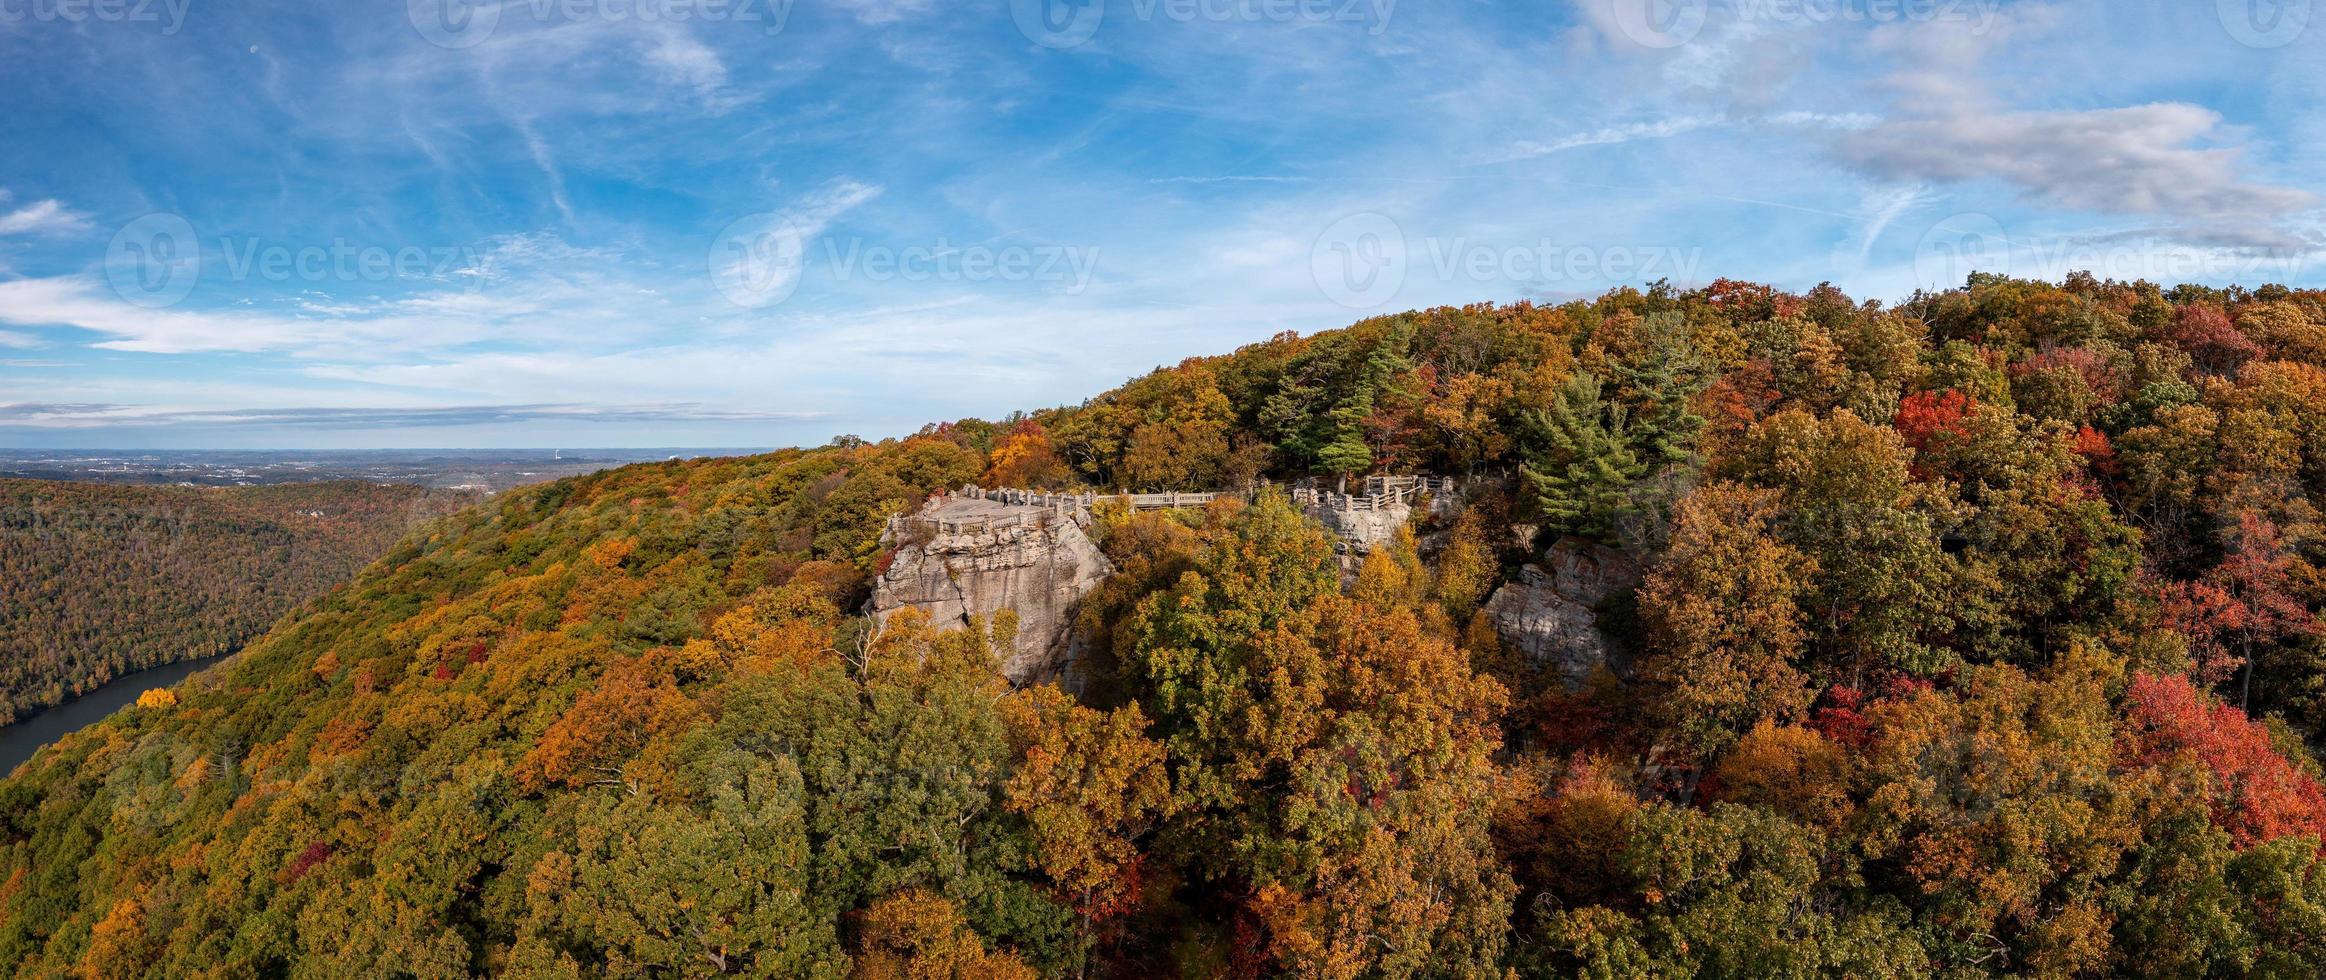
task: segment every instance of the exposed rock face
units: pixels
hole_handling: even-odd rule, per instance
[[[962,501],[956,506],[937,505],[912,519],[893,523],[883,542],[895,549],[889,569],[876,581],[871,611],[882,622],[902,608],[920,608],[939,626],[965,626],[972,615],[986,620],[1005,607],[1018,613],[1018,630],[1013,648],[1004,652],[1000,671],[1014,684],[1073,683],[1072,668],[1076,653],[1072,629],[1079,600],[1114,570],[1076,521],[1063,513],[1038,507],[1003,507],[983,501]]]
[[[1518,580],[1502,585],[1483,608],[1503,642],[1527,655],[1536,666],[1561,672],[1571,684],[1584,679],[1593,669],[1611,664],[1616,653],[1615,643],[1598,627],[1597,608],[1620,593],[1636,587],[1641,580],[1637,565],[1620,551],[1571,537],[1561,539],[1548,550],[1542,565],[1525,565]]]
[[[1404,505],[1385,506],[1374,509],[1362,509],[1337,503],[1311,504],[1307,509],[1333,535],[1336,551],[1349,566],[1377,547],[1391,541],[1411,517],[1411,507]]]

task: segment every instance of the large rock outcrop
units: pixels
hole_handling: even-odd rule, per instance
[[[1618,550],[1570,537],[1553,544],[1541,563],[1524,566],[1518,579],[1499,587],[1483,609],[1503,642],[1524,653],[1538,667],[1559,672],[1573,685],[1601,666],[1613,666],[1618,650],[1615,642],[1598,626],[1599,610],[1608,600],[1639,585],[1641,575],[1635,562]]]
[[[1336,552],[1347,567],[1352,568],[1374,549],[1393,540],[1398,530],[1408,523],[1413,509],[1405,504],[1373,506],[1358,498],[1336,497],[1325,502],[1308,504],[1305,509],[1318,520],[1333,537]]]
[[[1073,628],[1079,600],[1114,570],[1071,513],[1051,508],[1002,505],[991,501],[946,499],[909,518],[893,521],[883,543],[894,550],[891,562],[875,584],[870,612],[883,622],[903,608],[921,609],[939,626],[965,626],[973,615],[989,622],[1002,609],[1015,610],[1019,624],[1013,647],[1002,652],[1001,672],[1014,684],[1074,683],[1075,642]]]

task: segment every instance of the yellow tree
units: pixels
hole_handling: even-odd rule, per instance
[[[1810,693],[1797,661],[1806,637],[1798,601],[1810,592],[1818,565],[1810,556],[1780,540],[1773,526],[1777,513],[1774,493],[1715,483],[1699,489],[1678,504],[1671,547],[1664,564],[1648,577],[1639,593],[1650,646],[1640,675],[1655,692],[1660,717],[1683,745],[1708,757],[1763,719],[1787,717],[1807,704]]]
[[[1050,433],[1039,423],[1029,419],[1018,423],[994,441],[989,457],[989,466],[979,482],[987,487],[1048,487],[1062,482],[1066,479],[1065,463],[1057,453]]]
[[[1006,806],[1029,821],[1039,867],[1082,914],[1086,933],[1094,919],[1122,910],[1135,881],[1140,837],[1172,811],[1163,745],[1145,738],[1146,718],[1135,704],[1106,713],[1082,706],[1057,688],[1044,685],[1017,692],[1001,702],[1001,710],[1020,760],[1005,788]]]
[[[1228,899],[1242,898],[1258,934],[1252,951],[1297,975],[1474,975],[1492,970],[1502,951],[1512,888],[1488,841],[1484,800],[1493,797],[1503,690],[1471,670],[1467,655],[1423,625],[1408,605],[1386,608],[1338,595],[1329,543],[1280,498],[1267,498],[1237,516],[1173,588],[1148,596],[1126,624],[1121,649],[1169,745],[1182,811],[1172,824],[1176,852],[1202,856],[1196,867]],[[1386,554],[1373,563],[1372,591],[1411,598],[1401,568]]]
[[[931,892],[915,889],[889,896],[863,912],[862,947],[856,959],[854,976],[859,980],[1035,980],[1037,974],[1011,953],[989,951],[950,902]]]

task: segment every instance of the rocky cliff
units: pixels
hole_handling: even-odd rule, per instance
[[[894,522],[884,540],[894,556],[876,583],[870,612],[882,622],[901,609],[916,607],[941,626],[965,625],[971,616],[990,618],[1004,608],[1016,611],[1019,629],[1012,648],[1003,652],[1002,673],[1015,685],[1056,682],[1072,687],[1075,650],[1073,627],[1079,599],[1112,572],[1112,566],[1070,514],[1046,508],[1001,505],[988,501],[957,500],[935,505],[913,518]]]
[[[1542,563],[1525,565],[1518,579],[1498,588],[1484,609],[1501,640],[1526,654],[1538,667],[1557,670],[1573,684],[1600,666],[1612,666],[1618,651],[1614,642],[1599,625],[1599,610],[1610,600],[1640,584],[1638,565],[1620,551],[1571,537],[1561,539],[1546,552]]]
[[[1366,505],[1360,500],[1341,497],[1325,502],[1307,504],[1305,510],[1332,534],[1336,552],[1346,567],[1353,570],[1363,557],[1375,548],[1392,540],[1411,517],[1412,508],[1404,504],[1376,506]]]

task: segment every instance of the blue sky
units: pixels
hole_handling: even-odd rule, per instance
[[[200,0],[0,0],[0,445],[39,447],[774,446],[903,433],[931,420],[1074,402],[1162,363],[1408,307],[1591,295],[1625,283],[1743,278],[1893,301],[1980,267],[2053,278],[2077,267],[2124,279],[2319,285],[2326,156],[2326,31],[2301,0],[2146,5],[1935,0],[1602,0],[1542,4],[1368,0],[506,0],[331,3]]]

